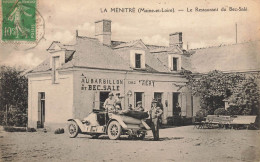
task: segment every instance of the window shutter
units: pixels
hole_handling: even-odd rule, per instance
[[[187,100],[186,97],[187,97],[186,93],[181,93],[181,108],[182,116],[186,116],[187,114],[186,110],[187,102],[186,104]]]
[[[100,104],[100,92],[98,91],[95,92],[94,106],[95,109],[100,109],[100,106],[103,106],[101,105]]]

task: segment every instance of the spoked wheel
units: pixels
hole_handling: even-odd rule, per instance
[[[110,139],[114,140],[119,139],[122,131],[122,128],[120,124],[116,121],[113,121],[109,124],[108,129],[108,135]]]
[[[68,126],[68,133],[70,137],[70,138],[74,138],[78,135],[79,131],[79,128],[76,122],[72,121],[71,120]]]

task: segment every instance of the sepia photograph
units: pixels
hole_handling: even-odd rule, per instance
[[[0,0],[0,29],[1,33],[0,48],[0,161],[78,161],[97,162],[102,161],[121,162],[180,162],[260,162],[260,10],[260,1],[256,0],[195,0],[153,0],[149,1],[139,0],[99,0],[95,1],[85,0]]]

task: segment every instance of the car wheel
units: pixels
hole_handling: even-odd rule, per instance
[[[74,138],[78,135],[79,131],[79,128],[76,122],[75,121],[71,121],[68,126],[68,133],[70,137],[70,138]]]
[[[110,139],[114,140],[119,139],[122,131],[122,128],[120,124],[116,121],[113,121],[109,124],[108,129],[108,135]]]

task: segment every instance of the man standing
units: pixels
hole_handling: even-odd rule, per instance
[[[122,110],[121,100],[120,93],[116,93],[115,104],[115,106],[118,110]]]
[[[159,139],[159,124],[158,126],[159,117],[162,115],[163,111],[159,108],[161,107],[157,107],[157,101],[155,100],[152,101],[152,106],[150,111],[149,111],[151,122],[151,127],[153,134],[155,142],[156,141],[160,140]]]
[[[115,104],[115,100],[111,98],[114,96],[112,92],[110,92],[107,99],[105,101],[103,107],[109,111],[109,112],[112,111],[113,111]]]
[[[180,108],[178,101],[176,104],[176,113],[177,111],[176,115],[179,116],[181,116],[182,111],[181,113],[181,106]]]
[[[143,113],[144,109],[142,106],[142,101],[138,101],[137,103],[137,107],[133,110],[138,111],[142,111]]]

